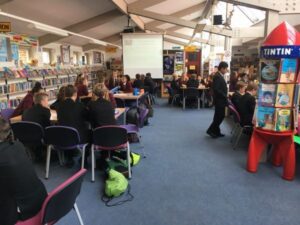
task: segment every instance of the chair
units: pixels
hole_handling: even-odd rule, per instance
[[[115,98],[116,104],[118,108],[125,108],[125,101],[124,100],[119,98]]]
[[[83,178],[87,171],[84,169],[82,169],[74,175],[56,188],[51,192],[48,195],[43,204],[41,209],[38,214],[31,218],[25,221],[19,221],[15,224],[18,225],[52,225],[59,221],[63,217],[69,213],[73,209],[74,209],[78,218],[80,225],[84,225],[79,211],[76,202],[77,197],[80,193],[81,187],[83,180]]]
[[[47,144],[48,145],[47,150],[46,169],[46,173],[45,177],[47,180],[49,176],[49,172],[51,153],[52,149],[56,149],[65,151],[66,150],[77,149],[81,151],[82,153],[82,157],[81,168],[84,168],[84,165],[85,151],[88,144],[89,143],[85,143],[81,144],[80,141],[80,137],[78,132],[75,128],[64,126],[50,126],[45,129],[45,144]],[[63,153],[62,155],[60,151],[58,151],[58,155],[60,160],[60,164],[62,165],[64,160],[63,157],[64,159]]]
[[[177,98],[180,98],[180,94],[174,94],[174,90],[169,86],[166,86],[166,87],[168,91],[168,93],[170,97],[172,100],[171,101],[171,105],[174,106],[174,102],[175,102]]]
[[[233,116],[233,119],[235,123],[235,127],[234,127],[232,132],[233,134],[231,141],[232,142],[233,142],[235,137],[236,137],[236,139],[233,145],[233,149],[235,150],[238,144],[242,134],[246,128],[247,129],[252,128],[251,126],[242,126],[240,120],[241,122],[240,116],[238,112],[235,108],[234,106],[229,104],[228,107],[231,112]]]
[[[19,121],[21,122],[12,123],[11,126],[14,136],[14,137],[25,145],[31,145],[35,146],[44,144],[44,131],[43,127],[39,124],[34,122],[24,121]]]
[[[117,150],[126,149],[127,151],[128,176],[130,179],[131,177],[130,152],[130,146],[127,137],[127,133],[126,129],[119,126],[103,126],[93,130],[92,139],[91,155],[92,165],[92,177],[91,181],[94,182],[95,180],[95,152],[96,150],[107,151],[113,151]]]
[[[0,112],[1,117],[5,119],[6,121],[10,121],[9,120],[13,114],[14,113],[14,109],[10,108],[5,109],[1,110],[1,114]]]
[[[199,90],[196,88],[187,88],[183,90],[183,109],[185,110],[186,103],[186,99],[197,99],[198,105],[198,109],[200,109],[200,101]]]

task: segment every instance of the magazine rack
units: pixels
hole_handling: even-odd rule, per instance
[[[280,132],[271,130],[267,130],[256,127],[254,127],[248,150],[247,169],[248,171],[254,173],[257,171],[259,161],[262,154],[265,150],[268,144],[272,144],[272,165],[279,166],[283,165],[283,173],[282,178],[288,180],[293,180],[295,172],[295,151],[294,138],[296,117],[297,113],[294,109],[290,115],[294,120],[290,119],[291,126],[289,131]],[[276,27],[266,39],[261,48],[261,58],[268,59],[278,59],[289,58],[296,59],[300,58],[300,34],[290,25],[285,22]],[[298,106],[298,98],[296,103],[294,98],[294,104],[292,104],[291,108],[296,109]],[[294,85],[296,86],[297,79],[295,79]],[[297,73],[294,74],[297,78]],[[257,118],[258,121],[261,121]]]

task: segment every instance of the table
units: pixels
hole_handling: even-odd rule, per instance
[[[123,113],[124,115],[124,124],[126,124],[126,108],[117,108],[114,110],[118,112],[116,113],[115,114],[115,119],[118,119]],[[55,123],[56,121],[57,123],[57,112],[54,110],[50,110],[51,114],[50,120]],[[17,116],[10,119],[10,122],[13,123],[19,122],[22,121],[22,116],[20,115],[21,116]]]
[[[118,98],[124,100],[136,100],[136,103],[138,107],[138,102],[140,98],[145,94],[143,93],[138,94],[140,95],[133,95],[133,93],[116,93],[118,94],[114,94],[114,98]]]
[[[202,101],[202,106],[204,109],[205,105],[205,90],[209,90],[209,88],[204,86],[199,86],[197,89],[202,92],[201,95],[201,97],[200,97]],[[186,88],[188,87],[180,87],[180,88],[184,93],[184,90],[188,89]]]

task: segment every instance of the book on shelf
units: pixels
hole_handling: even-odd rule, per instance
[[[278,108],[276,109],[275,118],[275,131],[280,132],[286,131],[290,131],[292,128],[291,123],[292,125],[292,109],[288,109]]]
[[[291,59],[285,58],[281,60],[280,78],[279,81],[281,83],[291,83],[295,82],[296,75],[298,64],[298,59]]]
[[[277,81],[279,76],[280,66],[280,60],[268,60],[264,59],[260,61],[260,67],[261,81],[264,83],[273,83]]]
[[[300,85],[298,84],[296,84],[295,87],[294,98],[293,102],[295,107],[299,105],[300,95]]]
[[[9,108],[8,104],[8,100],[6,99],[0,99],[0,110],[1,110]]]
[[[257,108],[256,119],[256,127],[266,130],[274,130],[274,124],[275,108],[271,107],[258,106]]]
[[[294,84],[278,84],[277,87],[276,100],[275,107],[291,107],[293,103],[294,88]]]
[[[275,102],[276,92],[276,84],[267,84],[261,83],[259,87],[258,100],[259,105],[264,106],[274,106]]]

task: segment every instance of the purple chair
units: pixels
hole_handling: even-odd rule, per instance
[[[10,121],[9,120],[13,114],[14,113],[14,109],[10,108],[5,109],[1,110],[1,114],[0,112],[2,119],[3,117],[6,121]]]
[[[96,150],[105,151],[113,151],[125,149],[127,150],[128,177],[131,178],[130,152],[130,146],[127,137],[127,130],[119,126],[103,126],[93,130],[92,139],[91,155],[92,165],[92,177],[91,181],[94,182],[95,180],[95,152]]]
[[[84,168],[84,164],[85,152],[88,143],[80,143],[80,137],[78,132],[75,128],[64,126],[50,126],[45,129],[45,144],[48,145],[47,150],[46,169],[46,173],[45,177],[47,180],[49,176],[49,172],[51,153],[52,149],[57,150],[60,161],[61,166],[62,165],[64,161],[64,156],[63,151],[65,151],[73,149],[77,149],[81,151],[82,153],[82,157],[81,168]]]
[[[25,145],[35,146],[39,146],[44,144],[44,131],[43,127],[39,124],[34,122],[24,121],[19,121],[21,122],[12,123],[11,126],[13,133],[14,137]]]
[[[38,214],[31,218],[25,221],[19,221],[15,224],[18,225],[52,225],[59,221],[63,217],[69,213],[73,209],[74,209],[78,218],[80,225],[84,225],[79,211],[76,202],[77,197],[80,193],[81,187],[83,180],[83,178],[87,171],[84,169],[82,169],[74,175],[56,188],[51,192],[48,195],[43,204],[41,209]]]

